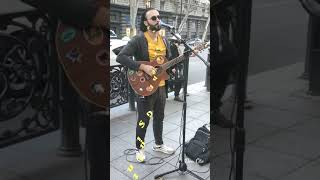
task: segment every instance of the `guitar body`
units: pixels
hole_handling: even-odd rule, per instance
[[[153,77],[150,76],[141,70],[137,71],[129,69],[127,73],[128,81],[134,91],[138,94],[142,96],[149,96],[155,92],[158,89],[160,81],[169,79],[169,75],[167,74],[166,70],[164,70],[159,66],[167,62],[166,58],[162,56],[157,56],[154,61],[151,62],[147,61],[138,61],[139,63],[153,66],[153,67],[157,68],[157,72],[155,76]]]
[[[168,60],[163,56],[156,56],[154,60],[152,62],[146,61],[138,61],[139,63],[153,66],[157,69],[156,74],[152,77],[147,74],[143,71],[139,70],[140,71],[131,70],[133,69],[128,69],[127,75],[128,79],[128,81],[134,91],[138,94],[142,96],[149,96],[153,94],[158,88],[161,80],[168,80],[169,76],[166,71],[167,69],[180,62],[181,62],[186,59],[183,55],[179,55],[181,56],[175,58],[168,62]],[[207,43],[202,43],[193,48],[195,49],[193,50],[201,50],[207,47]],[[187,53],[190,51],[187,51],[183,53]]]
[[[94,27],[82,30],[66,25],[59,23],[57,29],[55,41],[59,60],[65,72],[73,87],[76,89],[80,96],[89,102],[103,108],[105,108],[109,102],[108,97],[107,81],[109,78],[109,61],[108,63],[109,52],[106,47],[107,47],[106,31],[101,28],[96,28]]]

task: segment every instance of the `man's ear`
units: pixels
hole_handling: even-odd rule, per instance
[[[145,22],[144,20],[144,25],[147,26],[149,25],[146,20]]]

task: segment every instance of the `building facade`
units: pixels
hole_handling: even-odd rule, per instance
[[[146,3],[149,3],[150,7],[157,9],[161,13],[162,21],[168,24],[173,25],[177,27],[180,23],[181,19],[183,19],[188,9],[193,11],[189,14],[188,18],[181,33],[180,33],[182,37],[188,39],[195,38],[199,38],[201,39],[204,32],[207,20],[210,15],[210,8],[209,1],[199,0],[138,0],[138,10],[137,14],[136,23],[137,33],[139,33],[140,16],[146,7]],[[130,0],[111,0],[110,23],[110,29],[114,30],[119,37],[124,37],[126,34],[126,29],[130,27]],[[210,26],[208,26],[207,34],[205,39],[208,40],[210,39]],[[169,33],[166,33],[167,36],[170,36]]]

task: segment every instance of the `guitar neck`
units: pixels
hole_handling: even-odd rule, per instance
[[[187,54],[191,52],[193,50],[190,50],[183,52],[183,54],[173,59],[172,60],[165,63],[162,66],[161,65],[162,69],[166,70],[171,67],[184,60],[185,58],[186,60],[185,54]],[[201,50],[205,48],[206,47],[206,43],[202,43],[200,44],[194,48],[192,49],[197,50]]]
[[[163,64],[162,67],[165,71],[166,70],[171,67],[177,64],[185,59],[184,53],[183,55],[181,55]]]

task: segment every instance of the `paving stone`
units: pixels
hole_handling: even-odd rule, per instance
[[[269,149],[271,149],[275,151],[284,153],[306,159],[313,159],[319,156],[320,154],[320,144],[318,143],[314,143],[318,141],[318,137],[306,137],[293,133],[289,131],[283,131],[283,132],[275,134],[275,135],[267,137],[256,142],[255,145]]]
[[[307,162],[307,160],[286,154],[287,153],[282,153],[276,152],[262,148],[259,147],[249,146],[246,149],[244,157],[244,163],[243,170],[245,174],[252,174],[256,176],[265,177],[271,179],[275,179],[284,175],[285,174]]]

